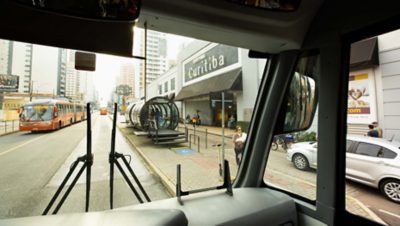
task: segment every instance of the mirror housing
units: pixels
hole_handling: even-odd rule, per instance
[[[76,51],[75,54],[75,68],[76,70],[89,71],[95,71],[96,69],[96,54],[92,53],[91,53]]]
[[[58,108],[56,107],[54,107],[53,114],[54,117],[58,117]]]

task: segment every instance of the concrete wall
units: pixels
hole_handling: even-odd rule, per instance
[[[240,54],[240,59],[242,63],[242,72],[243,88],[243,92],[236,92],[237,108],[237,121],[243,121],[250,122],[254,107],[262,77],[262,75],[265,65],[266,61],[264,60],[252,59],[248,58],[248,50],[241,49]]]
[[[377,71],[377,90],[381,90],[380,96],[377,97],[378,101],[378,111],[381,110],[379,117],[381,124],[381,126],[384,130],[384,137],[390,139],[393,137],[396,140],[400,140],[400,41],[400,30],[399,30],[379,36],[378,39],[380,67]]]

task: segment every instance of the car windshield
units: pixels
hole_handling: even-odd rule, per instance
[[[229,160],[231,177],[235,179],[241,159],[259,88],[262,81],[266,59],[250,59],[246,49],[148,30],[147,45],[147,65],[141,60],[113,56],[96,53],[96,71],[80,71],[75,69],[75,50],[58,48],[8,40],[0,42],[13,55],[8,62],[12,66],[3,68],[10,74],[18,74],[20,85],[15,93],[7,93],[4,98],[5,106],[22,105],[20,114],[15,109],[8,109],[15,121],[20,116],[19,132],[0,137],[0,143],[11,144],[0,148],[0,152],[5,151],[6,155],[0,155],[0,181],[10,178],[17,178],[6,186],[0,186],[0,195],[12,189],[14,195],[0,196],[0,218],[31,216],[43,213],[77,156],[82,156],[87,147],[87,124],[85,115],[74,104],[91,104],[92,140],[94,159],[92,173],[91,210],[109,210],[110,205],[104,194],[110,180],[115,182],[113,209],[139,203],[145,198],[138,199],[127,185],[116,167],[115,178],[111,179],[109,156],[114,116],[116,112],[115,150],[124,156],[152,201],[171,197],[177,182],[177,165],[181,165],[181,189],[185,191],[219,186],[223,184],[224,168],[223,159]],[[82,212],[79,201],[86,182],[79,180],[58,213]],[[135,55],[140,55],[145,43],[140,38],[144,31],[139,29],[135,34],[139,36]],[[56,104],[57,113],[53,114],[54,107],[44,104],[31,104],[44,99],[52,99]],[[23,169],[12,167],[4,162],[12,162],[15,157],[24,165]],[[241,127],[241,133],[236,145],[232,139]],[[33,152],[42,154],[29,158],[19,158],[20,154],[30,156]],[[30,182],[27,189],[19,185],[29,178]],[[6,151],[14,146],[23,153]],[[51,156],[47,164],[43,164],[43,156]],[[29,142],[28,146],[18,146],[25,142]],[[32,177],[32,173],[46,177]],[[25,200],[33,205],[24,205]]]
[[[51,120],[52,116],[53,109],[51,106],[45,105],[31,105],[33,106],[28,105],[23,107],[23,110],[21,114],[21,120],[26,121],[46,121]]]

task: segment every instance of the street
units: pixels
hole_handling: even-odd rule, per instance
[[[72,162],[78,157],[86,153],[86,121],[56,131],[40,133],[20,132],[0,137],[0,218],[8,218],[41,215],[47,205],[67,173]],[[92,128],[92,149],[94,156],[94,163],[92,167],[92,178],[90,200],[90,211],[109,210],[109,168],[108,155],[110,150],[111,136],[111,121],[108,116],[99,116],[93,113]],[[141,161],[117,130],[116,143],[116,151],[132,157],[130,164],[152,201],[169,197],[162,185],[148,171]],[[80,179],[58,213],[85,212],[85,172]],[[115,166],[114,189],[114,208],[139,203]],[[80,168],[80,164],[76,170]]]
[[[306,197],[314,201],[316,197],[316,170],[302,171],[295,168],[291,162],[286,159],[286,153],[280,149],[280,151],[271,151],[269,158],[264,180],[273,184],[281,188]],[[350,212],[354,214],[371,211],[380,218],[388,225],[400,225],[400,205],[386,199],[380,194],[379,190],[348,180],[346,182],[346,192],[347,196],[346,203],[346,209]],[[358,211],[360,207],[357,202],[361,202],[363,206],[367,207],[367,210]]]

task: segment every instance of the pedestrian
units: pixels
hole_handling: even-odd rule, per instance
[[[374,121],[376,122],[372,122],[372,124],[374,127],[374,128],[378,133],[378,137],[381,138],[383,137],[383,132],[381,127],[380,129],[378,122]]]
[[[232,128],[231,129],[235,128],[236,124],[236,120],[234,116],[232,114],[229,118],[228,123],[228,128]]]
[[[196,125],[201,125],[201,121],[199,113],[201,111],[197,110],[196,113],[195,118],[196,116]]]
[[[378,131],[374,129],[374,125],[370,124],[368,125],[369,131],[367,132],[367,136],[374,137],[379,137],[379,133]]]
[[[232,138],[232,141],[234,145],[234,149],[236,158],[236,162],[239,167],[243,155],[245,140],[246,142],[247,134],[243,132],[242,133],[242,129],[240,126],[236,126],[235,132]]]

